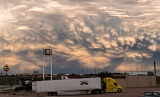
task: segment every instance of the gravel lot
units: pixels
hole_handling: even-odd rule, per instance
[[[160,91],[160,88],[124,88],[124,91],[121,93],[108,93],[95,95],[89,94],[80,93],[82,94],[78,93],[72,93],[68,94],[68,93],[66,94],[62,93],[64,94],[60,93],[62,94],[57,97],[70,97],[68,96],[75,97],[138,97],[138,96],[141,92],[148,91]],[[24,91],[20,91],[18,92],[13,92],[6,94],[2,94],[1,92],[0,97],[47,97],[47,93],[41,93],[38,95],[34,92]]]

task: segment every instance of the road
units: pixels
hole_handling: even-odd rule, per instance
[[[124,91],[121,93],[111,93],[99,94],[95,95],[89,94],[83,94],[85,93],[81,94],[72,94],[72,95],[70,94],[65,94],[57,96],[59,97],[71,97],[69,96],[74,97],[138,97],[138,96],[141,92],[148,91],[160,91],[160,88],[124,88]],[[16,92],[17,95],[5,94],[0,94],[0,97],[45,97],[49,97],[45,95],[47,95],[47,93],[40,93],[38,96],[36,93],[32,92],[24,91],[19,91],[21,92]]]

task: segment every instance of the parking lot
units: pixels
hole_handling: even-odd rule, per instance
[[[108,93],[104,94],[92,95],[93,94],[87,95],[76,95],[76,97],[89,97],[87,96],[92,97],[138,97],[141,92],[148,91],[160,91],[160,88],[124,88],[124,91],[121,93]],[[60,97],[64,97],[66,96],[62,96]]]
[[[160,88],[124,88],[124,91],[121,93],[111,93],[99,94],[95,95],[82,93],[83,94],[62,94],[58,96],[60,97],[70,97],[68,96],[77,97],[138,97],[138,96],[141,92],[148,91],[160,91]],[[0,94],[0,97],[47,97],[47,93],[40,93],[38,96],[35,92],[25,91],[17,91],[19,92],[15,92],[7,94]],[[13,93],[16,94],[18,95],[12,95]]]

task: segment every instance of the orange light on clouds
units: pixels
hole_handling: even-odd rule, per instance
[[[120,72],[129,71],[140,71],[141,69],[140,65],[141,66],[140,64],[128,63],[123,63],[118,66],[117,67],[116,69],[115,67],[115,71],[122,71]]]

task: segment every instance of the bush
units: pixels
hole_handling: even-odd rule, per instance
[[[16,86],[15,91],[25,90],[25,87],[21,87],[23,86],[19,87],[17,87]]]

